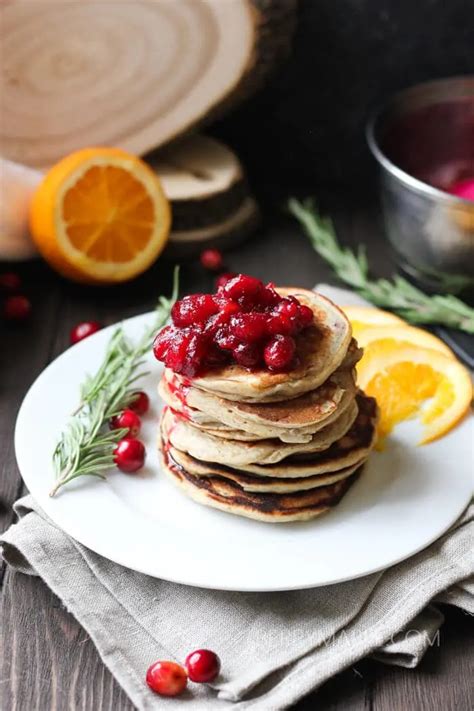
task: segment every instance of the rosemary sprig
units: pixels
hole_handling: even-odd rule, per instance
[[[49,495],[53,497],[62,486],[76,478],[86,475],[105,478],[101,472],[113,466],[113,449],[117,442],[126,434],[126,430],[120,429],[109,431],[106,426],[110,418],[119,413],[130,401],[133,396],[135,382],[147,374],[142,367],[145,362],[144,355],[149,351],[156,333],[167,321],[178,293],[178,268],[174,271],[173,290],[171,298],[160,297],[155,313],[155,318],[151,326],[147,327],[138,342],[134,344],[126,336],[121,326],[117,327],[110,339],[102,362],[95,375],[87,377],[81,388],[80,395],[80,404],[73,414],[53,453],[53,461],[56,474],[56,482]]]
[[[397,274],[391,279],[370,279],[369,268],[364,246],[360,246],[357,252],[339,245],[331,219],[320,217],[312,200],[299,201],[291,197],[288,203],[289,212],[295,216],[304,228],[316,252],[329,263],[341,280],[349,285],[363,297],[380,307],[384,307],[394,311],[411,323],[438,324],[458,329],[468,333],[474,333],[474,309],[453,295],[428,295]]]

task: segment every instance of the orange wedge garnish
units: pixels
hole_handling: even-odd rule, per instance
[[[394,348],[402,346],[413,345],[436,350],[451,358],[456,358],[451,350],[443,341],[424,329],[412,327],[405,324],[400,325],[392,326],[370,327],[362,328],[357,336],[358,343],[366,352],[370,349],[389,346]]]
[[[357,367],[359,385],[367,394],[376,398],[380,408],[379,437],[384,438],[397,423],[418,416],[423,426],[422,444],[435,440],[451,430],[463,417],[469,409],[473,395],[470,374],[455,358],[440,351],[394,340],[382,340],[369,346]]]
[[[367,306],[343,306],[342,309],[351,322],[353,331],[353,335],[357,338],[362,329],[369,327],[376,327],[404,325],[406,322],[399,317],[391,313],[375,307]]]
[[[145,271],[156,259],[164,247],[170,230],[170,208],[158,178],[142,160],[119,149],[111,148],[90,148],[80,150],[66,157],[49,170],[33,197],[30,213],[30,225],[33,238],[41,254],[54,269],[64,276],[80,282],[104,284],[126,281]]]

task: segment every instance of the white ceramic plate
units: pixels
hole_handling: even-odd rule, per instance
[[[160,471],[156,447],[158,414],[160,405],[156,390],[161,368],[150,354],[150,375],[141,383],[152,399],[152,411],[144,418],[143,437],[147,447],[147,467],[138,476],[111,471],[106,482],[86,476],[69,484],[52,499],[47,495],[54,482],[51,455],[58,438],[78,400],[79,386],[86,373],[97,370],[113,326],[90,337],[63,353],[41,374],[30,389],[19,412],[16,429],[16,455],[24,481],[45,512],[62,529],[90,549],[129,568],[172,581],[207,588],[248,591],[274,591],[319,586],[355,578],[389,567],[421,550],[447,530],[468,503],[472,493],[473,417],[467,418],[445,438],[423,447],[416,447],[419,431],[414,421],[399,427],[383,453],[374,452],[362,475],[335,510],[312,522],[279,524],[259,523],[204,507],[185,497]],[[150,318],[150,313],[124,322],[127,334],[137,338]]]

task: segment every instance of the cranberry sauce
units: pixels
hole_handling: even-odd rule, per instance
[[[252,370],[264,368],[272,372],[290,371],[297,363],[295,336],[313,324],[313,314],[310,308],[302,304],[293,296],[281,297],[275,290],[273,284],[264,285],[260,280],[240,273],[219,287],[216,294],[197,294],[185,297],[174,304],[171,314],[172,325],[166,327],[156,336],[153,348],[155,357],[175,372],[190,378],[233,363]]]

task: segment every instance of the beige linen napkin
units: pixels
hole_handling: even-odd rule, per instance
[[[419,554],[385,571],[352,581],[322,588],[280,593],[231,593],[192,588],[155,579],[119,566],[81,546],[50,521],[29,496],[16,503],[19,520],[2,537],[4,560],[19,572],[41,576],[90,635],[102,658],[139,710],[176,708],[176,701],[155,696],[144,684],[145,669],[158,658],[182,660],[191,649],[205,646],[216,651],[222,659],[222,674],[212,687],[192,684],[178,702],[194,711],[218,711],[232,707],[239,710],[272,711],[286,708],[338,672],[370,654],[386,662],[411,667],[416,666],[428,647],[438,644],[437,630],[444,619],[435,602],[448,602],[474,614],[474,505],[470,506],[458,522],[444,536]],[[350,300],[346,292],[335,297],[341,304]]]

